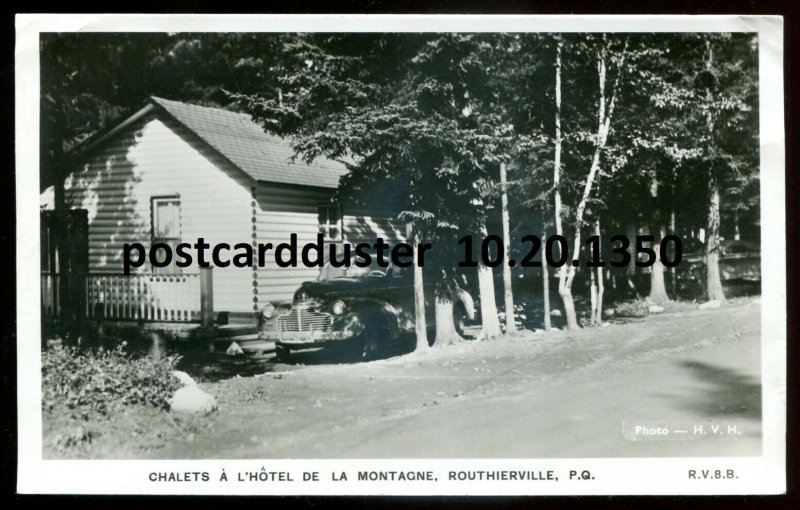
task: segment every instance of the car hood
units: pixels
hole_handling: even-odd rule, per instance
[[[364,277],[345,277],[319,281],[312,281],[304,282],[295,293],[294,302],[311,299],[316,300],[327,300],[358,295],[386,286],[385,277]]]

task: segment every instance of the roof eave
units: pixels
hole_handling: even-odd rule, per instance
[[[82,154],[92,150],[114,136],[121,131],[150,113],[155,107],[152,103],[148,103],[148,104],[111,129],[99,136],[93,139],[91,139],[84,145],[79,147],[77,152]]]

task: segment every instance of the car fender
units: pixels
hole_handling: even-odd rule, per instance
[[[387,328],[387,332],[391,338],[395,338],[400,332],[400,327],[401,313],[396,307],[389,303],[381,300],[371,299],[365,299],[352,302],[347,306],[352,307],[351,313],[359,317],[362,322],[366,324],[370,318],[379,318]]]

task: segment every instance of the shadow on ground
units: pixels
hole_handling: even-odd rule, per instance
[[[320,348],[292,351],[289,360],[285,362],[278,360],[273,349],[267,350],[260,354],[253,353],[234,355],[228,355],[223,352],[211,352],[196,350],[185,350],[180,352],[181,358],[176,369],[186,372],[200,382],[215,382],[236,377],[247,377],[262,374],[266,372],[274,372],[290,369],[295,366],[312,365],[327,365],[349,363],[357,363],[361,361],[358,354],[341,346],[331,346],[326,348]],[[387,353],[387,357],[400,354],[392,352]]]
[[[200,382],[214,382],[239,376],[247,377],[275,370],[270,355],[262,356],[253,356],[247,355],[231,356],[219,352],[215,353],[195,350],[189,350],[180,353],[182,357],[177,365],[177,369],[186,372]]]
[[[752,377],[730,369],[695,361],[686,361],[681,363],[682,367],[690,371],[693,377],[711,386],[711,390],[698,395],[699,398],[686,404],[687,408],[708,416],[723,416],[747,418],[761,421],[762,416],[761,397],[761,382]]]

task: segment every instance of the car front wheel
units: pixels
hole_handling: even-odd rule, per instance
[[[388,345],[389,337],[388,329],[382,320],[378,318],[371,318],[367,323],[364,331],[359,337],[358,345],[360,352],[360,357],[362,361],[370,361],[382,358],[387,354],[386,346]]]
[[[286,363],[290,362],[290,349],[284,345],[276,344],[275,349],[276,357],[278,361]]]

